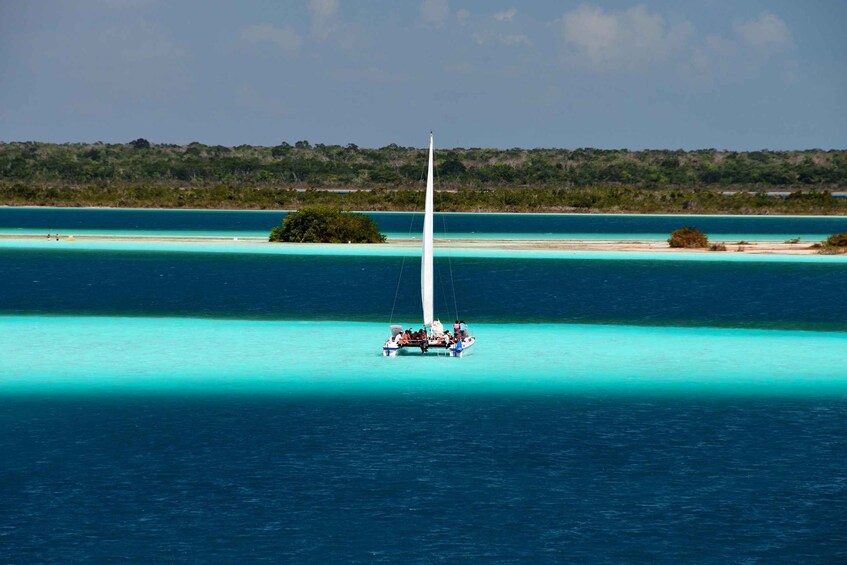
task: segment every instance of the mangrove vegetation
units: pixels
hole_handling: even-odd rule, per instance
[[[269,147],[154,144],[139,138],[127,144],[55,144],[32,142],[0,143],[0,203],[12,205],[180,207],[208,208],[291,209],[320,205],[346,209],[379,210],[410,210],[419,208],[427,155],[424,149],[390,145],[377,149],[300,142]],[[847,214],[847,200],[834,197],[832,193],[847,190],[847,150],[827,150],[730,152],[712,149],[693,151],[670,150],[528,149],[455,148],[437,151],[437,209],[456,211],[559,211],[830,214]],[[784,193],[780,198],[765,193],[776,191]]]
[[[345,212],[328,207],[309,207],[288,214],[283,220],[281,225],[273,228],[269,237],[270,242],[319,243],[380,243],[385,242],[386,236],[380,233],[374,220],[368,216],[349,212]]]
[[[708,238],[703,232],[696,228],[692,227],[685,227],[674,230],[671,234],[668,240],[670,248],[705,248],[709,246]],[[713,249],[717,251],[718,249]]]

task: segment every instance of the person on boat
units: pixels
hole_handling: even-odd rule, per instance
[[[454,324],[453,325],[453,331],[454,335],[458,335],[458,334],[460,330],[460,324],[459,320],[455,320]]]
[[[461,338],[463,339],[467,337],[468,337],[468,328],[464,320],[460,320],[460,330]]]

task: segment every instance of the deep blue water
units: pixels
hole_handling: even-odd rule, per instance
[[[234,254],[0,249],[0,312],[10,313],[190,316],[281,319],[317,319],[389,321],[399,280],[400,290],[393,320],[408,323],[419,319],[419,269],[417,261],[395,257]],[[847,330],[847,300],[843,300],[847,276],[847,264],[712,262],[674,261],[557,260],[470,258],[436,260],[436,313],[446,320],[457,316],[479,322],[561,322],[763,327]]]
[[[787,238],[812,234],[829,234],[847,231],[847,217],[737,216],[525,214],[436,214],[434,228],[437,233],[577,234],[654,234],[666,234],[684,225],[693,225],[714,237],[724,234],[779,234]],[[23,229],[70,233],[86,230],[103,230],[167,232],[218,232],[223,234],[246,235],[266,234],[285,217],[285,211],[218,211],[61,208],[0,208],[0,231]],[[382,232],[417,235],[421,232],[422,215],[410,213],[371,213]]]
[[[276,392],[259,381],[230,393],[205,391],[201,380],[189,394],[157,384],[185,380],[180,362],[136,392],[51,393],[49,374],[34,393],[0,394],[0,563],[164,562],[646,562],[843,563],[847,555],[847,398],[831,393],[757,395],[745,392],[743,379],[720,395],[679,392],[633,395],[623,377],[607,388],[536,388],[519,395],[485,387],[485,375],[474,375],[480,390],[388,387],[370,394]],[[472,322],[577,322],[845,330],[847,264],[456,258],[438,261],[437,309],[446,317],[452,316],[451,266],[460,315]],[[0,251],[0,314],[70,314],[388,321],[402,258],[365,256],[319,256],[7,249]],[[407,259],[394,319],[417,320],[418,263]],[[89,342],[53,318],[43,326],[46,348],[59,330],[67,351],[123,330],[112,320]],[[107,341],[91,354],[118,379],[137,370]],[[677,351],[671,365],[655,350],[655,378],[685,383],[686,375],[664,375],[689,357]],[[144,334],[131,334],[139,352],[167,359],[162,344],[180,337],[172,323],[170,333],[146,348]],[[328,335],[325,358],[310,359],[310,366],[345,366]],[[442,361],[461,380],[470,359]],[[608,343],[607,363],[614,363],[617,343]]]
[[[847,473],[845,469],[847,410],[844,400],[754,400],[481,397],[463,396],[321,399],[237,397],[222,399],[124,397],[4,400],[0,407],[0,450],[2,454],[0,562],[410,562],[593,562],[834,563],[847,561]]]

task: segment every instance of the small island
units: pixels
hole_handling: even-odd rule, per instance
[[[316,206],[304,208],[290,213],[284,219],[281,226],[273,227],[268,240],[274,242],[315,243],[382,243],[386,242],[386,236],[380,233],[376,224],[373,219],[365,215],[342,211],[329,207]]]

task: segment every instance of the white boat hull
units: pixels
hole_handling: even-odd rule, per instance
[[[413,355],[446,355],[452,357],[461,357],[470,354],[475,343],[475,339],[472,335],[463,339],[461,343],[461,347],[457,347],[458,343],[447,347],[434,342],[430,343],[425,350],[417,345],[399,345],[389,339],[383,346],[383,356],[390,357]]]

